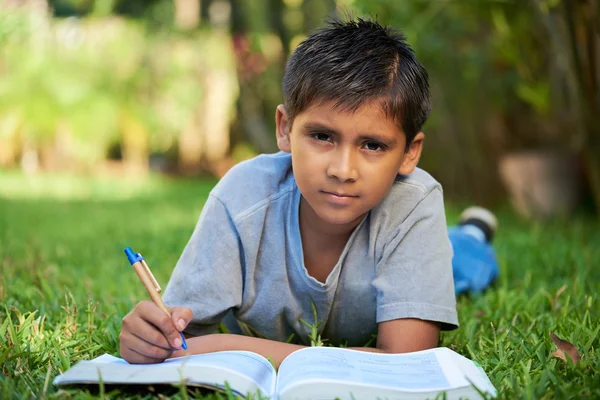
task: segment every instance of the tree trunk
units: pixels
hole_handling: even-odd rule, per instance
[[[196,28],[199,26],[200,18],[200,0],[174,0],[175,16],[175,23],[176,27],[182,30],[191,30]]]
[[[229,134],[229,127],[231,120],[231,111],[236,91],[229,71],[221,69],[213,68],[207,72],[205,81],[206,97],[204,104],[204,115],[208,117],[203,119],[203,131],[205,147],[204,152],[204,156],[209,163],[215,162],[225,158],[229,150],[230,139]]]
[[[597,126],[593,127],[597,130],[590,134],[591,138],[588,142],[584,155],[584,159],[586,166],[588,180],[590,184],[590,188],[595,201],[597,211],[600,215],[600,131]]]
[[[597,5],[595,1],[585,0],[565,0],[564,14],[569,28],[569,35],[572,45],[572,52],[571,56],[573,60],[579,88],[579,96],[582,105],[581,109],[585,130],[584,159],[586,163],[587,174],[591,191],[594,197],[597,212],[600,213],[600,137],[600,127],[598,119],[600,115],[600,96],[599,73],[597,60],[598,32],[599,21]]]
[[[283,49],[286,59],[290,51],[290,34],[288,31],[283,19],[284,13],[285,8],[282,0],[269,0],[269,5],[268,9],[270,24],[272,28],[277,34],[282,44]]]
[[[201,101],[192,115],[190,119],[180,133],[178,143],[178,166],[179,172],[185,175],[192,175],[198,173],[201,167],[200,164],[204,147],[203,136],[201,132],[202,120],[204,115],[203,108],[203,101]]]
[[[596,205],[596,211],[600,214],[600,125],[598,119],[600,115],[600,89],[599,78],[600,74],[597,61],[598,32],[599,20],[596,2],[589,0],[564,0],[559,6],[546,13],[541,12],[546,2],[534,0],[534,8],[544,23],[550,42],[550,50],[552,66],[556,80],[562,80],[565,90],[554,96],[563,101],[555,108],[568,117],[563,122],[566,134],[571,134],[574,147],[582,152],[588,183]]]
[[[22,122],[18,116],[14,114],[8,115],[2,120],[0,120],[0,167],[13,167],[17,162],[20,151],[20,127]]]
[[[148,134],[145,127],[141,122],[131,115],[124,114],[121,121],[122,143],[122,151],[124,167],[126,172],[132,174],[147,174],[149,170]]]

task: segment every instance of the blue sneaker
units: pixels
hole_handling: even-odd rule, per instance
[[[452,262],[456,294],[467,292],[477,293],[489,286],[498,275],[499,268],[494,249],[490,244],[497,230],[498,224],[496,217],[489,210],[479,207],[469,207],[461,213],[459,225],[449,228],[449,237],[453,247],[454,254]]]

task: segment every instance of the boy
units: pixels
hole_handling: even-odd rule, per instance
[[[172,275],[163,298],[172,308],[172,320],[150,301],[141,302],[124,318],[120,339],[122,357],[132,363],[152,363],[183,354],[178,331],[195,336],[188,341],[188,354],[228,350],[250,350],[270,358],[278,365],[289,353],[310,344],[310,330],[302,321],[318,326],[320,335],[331,343],[362,347],[377,334],[376,348],[357,347],[361,350],[397,353],[437,347],[440,330],[454,329],[458,325],[452,271],[452,251],[447,232],[441,186],[429,174],[417,168],[425,136],[420,130],[430,111],[428,76],[401,35],[372,22],[360,20],[345,23],[337,21],[303,41],[288,60],[283,82],[284,104],[276,109],[276,136],[280,153],[260,156],[235,166],[211,192],[194,231]],[[233,334],[213,334],[222,321]],[[250,331],[257,337],[241,335]],[[313,321],[313,306],[318,320]]]

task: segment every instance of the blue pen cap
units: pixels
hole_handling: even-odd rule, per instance
[[[143,256],[139,253],[135,254],[131,248],[130,247],[126,247],[124,251],[127,257],[129,262],[133,265],[136,262],[144,260]]]

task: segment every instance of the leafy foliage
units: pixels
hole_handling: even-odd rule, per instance
[[[58,143],[64,142],[61,156],[74,159],[74,163],[87,167],[105,159],[111,145],[122,144],[127,157],[127,146],[137,148],[146,155],[150,152],[168,152],[184,125],[193,118],[193,113],[205,95],[202,77],[214,70],[221,71],[235,81],[235,69],[229,38],[225,35],[210,31],[199,31],[189,34],[161,30],[148,34],[145,23],[113,17],[101,19],[49,19],[43,13],[38,15],[30,10],[17,8],[0,11],[0,140],[13,140],[37,150],[56,147]],[[12,129],[2,129],[2,123],[12,118],[18,122],[11,124]]]

